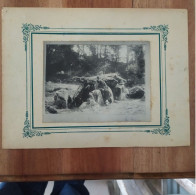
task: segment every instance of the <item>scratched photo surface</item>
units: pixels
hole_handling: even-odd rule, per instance
[[[44,75],[43,122],[66,122],[70,123],[74,122],[125,122],[150,121],[151,112],[150,111],[150,42],[146,41],[131,41],[129,42],[44,42]]]

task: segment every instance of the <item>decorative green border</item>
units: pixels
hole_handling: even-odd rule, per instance
[[[74,129],[81,128],[106,128],[110,128],[127,127],[149,127],[162,126],[162,95],[161,90],[162,92],[161,85],[161,77],[162,79],[161,70],[161,44],[160,33],[144,33],[120,32],[95,32],[69,32],[50,32],[46,31],[48,32],[32,32],[31,35],[30,41],[31,43],[29,47],[30,47],[31,52],[31,56],[32,56],[30,60],[31,66],[31,107],[32,115],[31,113],[32,118],[31,123],[32,129],[57,129],[65,129],[72,128],[70,129],[76,128]],[[33,58],[33,36],[36,35],[46,35],[44,34],[57,35],[102,35],[121,35],[119,36],[128,35],[158,35],[159,43],[159,74],[160,80],[159,78],[160,88],[160,125],[156,124],[158,125],[112,125],[102,126],[104,125],[94,126],[91,125],[87,126],[70,126],[46,127],[35,127],[34,124],[34,105],[33,79],[33,63],[34,65]]]
[[[28,24],[26,23],[22,25],[23,41],[25,46],[26,60],[26,109],[24,126],[23,131],[23,137],[30,138],[34,137],[35,136],[41,136],[56,133],[86,133],[107,132],[139,132],[156,134],[163,135],[170,135],[171,130],[170,128],[169,121],[169,117],[167,105],[167,92],[166,71],[166,52],[168,40],[167,37],[169,32],[169,28],[168,25],[162,25],[154,26],[139,28],[119,28],[113,29],[111,30],[123,30],[123,31],[130,30],[134,30],[134,31],[138,30],[153,31],[158,33],[161,34],[161,38],[164,45],[165,67],[165,113],[164,124],[162,127],[151,130],[134,130],[108,131],[103,131],[102,128],[109,127],[111,128],[111,126],[95,126],[97,127],[89,126],[85,126],[81,127],[81,126],[78,128],[93,128],[93,129],[97,128],[101,130],[94,131],[55,131],[41,131],[31,128],[30,122],[29,121],[28,100],[28,71],[27,52],[28,48],[27,46],[29,41],[29,46],[30,44],[30,34],[31,36],[31,45],[32,43],[32,34],[38,34],[39,31],[41,31],[40,34],[49,34],[48,28],[56,31],[56,30],[60,33],[62,32],[58,30],[108,30],[108,31],[112,29],[110,29],[102,28],[87,28],[83,29],[77,28],[52,28],[44,26],[38,25]],[[78,32],[80,33],[73,33],[74,34],[85,34],[87,33],[82,33]],[[161,84],[161,78],[160,81],[160,90],[162,89]],[[32,49],[30,54],[30,51],[28,55],[32,55]],[[123,35],[127,33],[119,33]],[[161,115],[160,120],[161,121],[162,120],[162,116]],[[92,33],[95,34],[101,34],[99,33]],[[120,127],[118,126],[112,126],[115,127]],[[127,127],[125,126],[119,126],[122,127]],[[161,105],[162,101],[162,99],[160,103]],[[32,93],[32,97],[33,99],[33,95]],[[161,108],[160,113],[162,109],[163,108]],[[157,126],[159,125],[155,125],[153,126]],[[41,33],[44,32],[46,33]],[[145,124],[144,127],[146,126]],[[56,127],[51,127],[54,128]]]

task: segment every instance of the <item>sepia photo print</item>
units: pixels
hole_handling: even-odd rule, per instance
[[[141,122],[150,121],[151,112],[150,111],[150,42],[144,41],[139,41],[119,42],[44,42],[44,95],[43,122],[74,123],[83,123],[120,122]]]

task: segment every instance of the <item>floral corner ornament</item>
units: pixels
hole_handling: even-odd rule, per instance
[[[171,131],[169,123],[169,120],[168,109],[166,109],[166,114],[164,122],[164,126],[161,128],[159,128],[149,131],[153,134],[157,134],[166,135],[164,136],[170,135]]]
[[[35,130],[32,130],[30,127],[30,125],[28,117],[28,112],[26,112],[26,118],[24,123],[23,134],[24,139],[25,137],[27,138],[31,138],[35,136],[41,136],[46,135],[51,133],[47,132],[43,132]]]
[[[26,138],[24,137],[29,138],[31,138],[35,136],[41,136],[49,134],[52,134],[48,132],[43,132],[29,129],[25,129],[25,128],[24,126],[23,133],[23,137]]]
[[[30,32],[37,31],[43,29],[49,29],[49,27],[39,25],[35,25],[26,23],[22,25],[23,40],[23,41],[25,44],[25,52],[27,49],[27,43],[29,39]]]
[[[162,40],[164,43],[164,49],[166,50],[167,45],[168,41],[168,38],[167,37],[169,32],[169,28],[168,25],[164,25],[166,24],[162,25],[154,26],[146,27],[142,28],[145,30],[147,30],[158,31],[162,33]]]

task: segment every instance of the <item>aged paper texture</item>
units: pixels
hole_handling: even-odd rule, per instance
[[[72,9],[42,8],[4,8],[2,12],[2,45],[3,67],[2,76],[3,134],[2,138],[3,148],[71,148],[94,147],[151,147],[188,146],[190,143],[188,67],[188,45],[187,10],[161,9],[86,9],[76,8]]]

